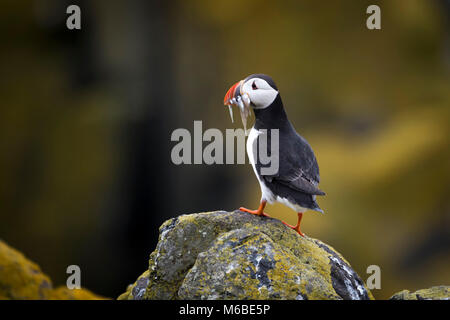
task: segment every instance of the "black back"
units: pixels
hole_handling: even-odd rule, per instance
[[[275,100],[269,107],[262,109],[254,109],[255,117],[256,118],[254,128],[258,130],[266,129],[267,139],[267,153],[270,154],[271,138],[270,129],[279,129],[279,169],[277,174],[261,176],[261,168],[264,166],[257,160],[255,164],[257,173],[263,178],[267,185],[274,193],[287,198],[302,206],[321,211],[314,199],[313,195],[325,195],[317,186],[320,181],[319,169],[317,161],[313,151],[308,142],[298,134],[287,117],[280,95],[279,93]],[[258,135],[258,139],[263,137],[265,133]],[[262,78],[260,74],[253,76]]]

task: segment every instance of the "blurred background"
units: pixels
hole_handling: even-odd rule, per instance
[[[0,5],[0,150],[0,237],[35,261],[59,285],[66,283],[66,267],[74,263],[82,268],[82,285],[101,295],[116,297],[146,269],[148,257],[156,243],[161,222],[181,214],[223,209],[232,211],[240,206],[257,207],[261,192],[250,165],[173,165],[170,156],[172,131],[179,127],[193,131],[193,120],[203,120],[203,128],[239,128],[240,120],[232,124],[221,101],[230,85],[252,73],[269,73],[278,84],[288,115],[299,133],[311,143],[321,168],[321,187],[328,195],[317,200],[327,214],[307,213],[302,224],[304,232],[333,246],[345,256],[363,279],[367,280],[366,268],[373,264],[381,267],[381,290],[372,290],[376,298],[387,298],[401,289],[415,290],[450,283],[450,1],[410,0],[384,1],[286,1],[267,3],[254,0],[202,1],[99,1],[25,1],[3,0]],[[80,5],[82,30],[66,29],[66,7],[71,4]],[[377,3],[381,8],[381,30],[366,29],[366,7]],[[274,217],[295,223],[296,213],[277,204],[266,209]]]

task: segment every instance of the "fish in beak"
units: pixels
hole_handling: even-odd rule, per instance
[[[250,114],[250,100],[249,95],[241,91],[243,80],[241,80],[230,87],[226,94],[224,98],[224,105],[228,106],[230,113],[231,119],[234,123],[232,106],[238,107],[241,115],[241,117],[245,132],[247,133],[247,127],[246,129],[247,119]]]

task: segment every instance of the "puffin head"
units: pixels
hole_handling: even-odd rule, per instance
[[[237,106],[239,109],[244,129],[247,132],[246,126],[247,120],[250,114],[251,107],[255,110],[267,108],[271,106],[278,95],[279,94],[278,89],[271,77],[263,74],[254,74],[234,84],[227,92],[224,98],[224,105],[228,105],[232,122],[233,120],[233,115],[232,106]]]
[[[236,105],[242,109],[241,100],[244,105],[244,107],[256,109],[263,109],[269,107],[273,102],[279,93],[276,85],[270,76],[263,74],[253,74],[234,84],[227,92],[224,98],[224,105]]]

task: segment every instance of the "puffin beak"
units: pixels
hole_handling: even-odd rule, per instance
[[[234,122],[233,115],[232,105],[237,105],[237,100],[239,96],[240,98],[240,89],[242,80],[230,87],[230,88],[227,92],[224,98],[224,105],[228,106],[232,122]]]
[[[236,99],[240,94],[240,89],[242,81],[242,80],[236,83],[232,86],[230,88],[227,92],[224,98],[224,105],[232,105],[236,103],[232,100],[233,98]]]
[[[242,87],[243,79],[233,85],[227,92],[224,98],[224,105],[228,106],[232,122],[234,122],[233,115],[232,107],[233,105],[238,107],[241,114],[242,121],[244,126],[244,130],[246,131],[246,125],[247,119],[250,113],[249,104],[250,106],[250,99],[247,93],[242,94]]]

